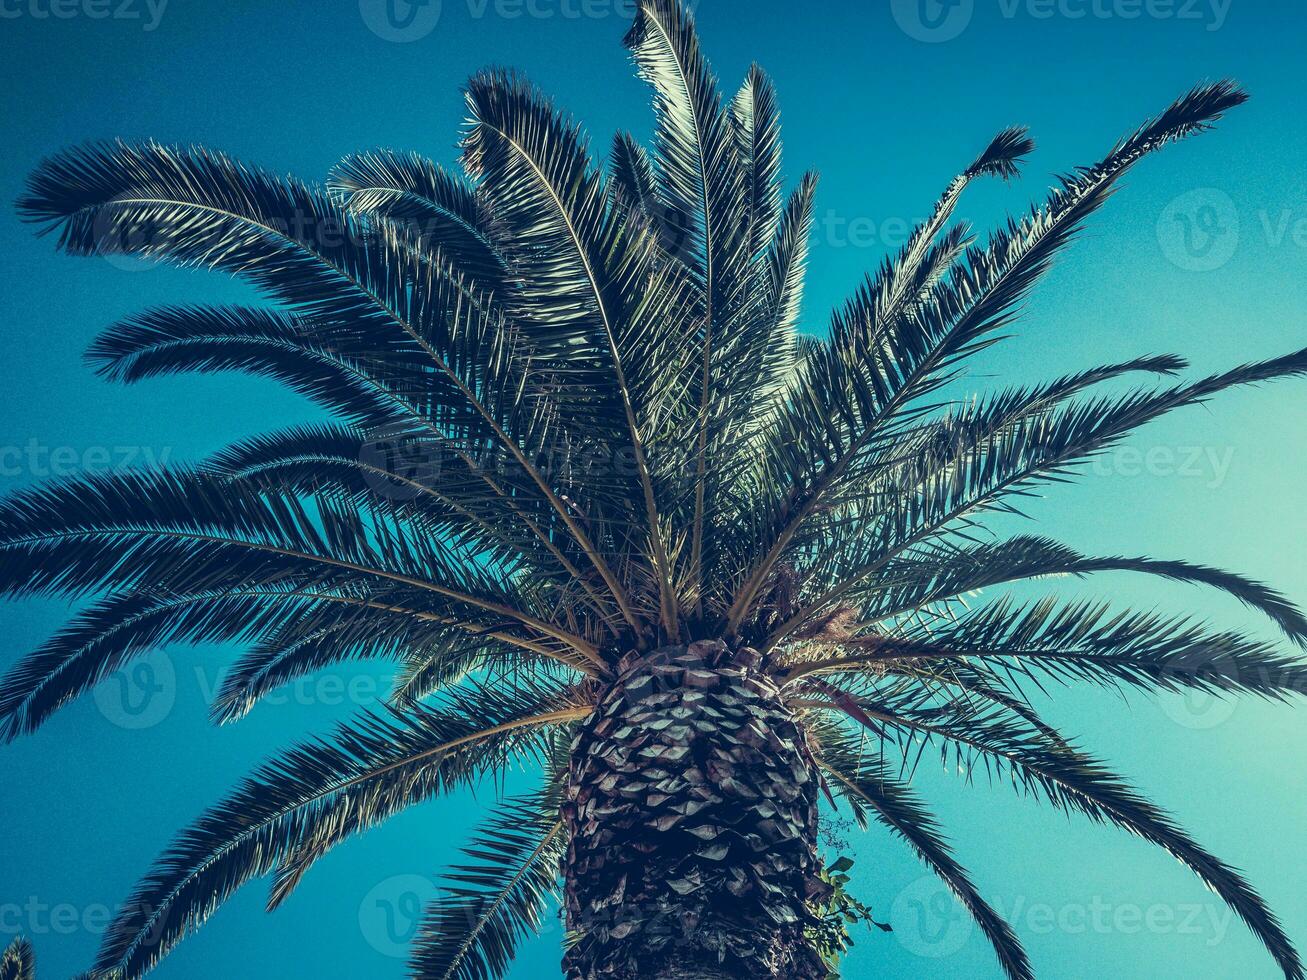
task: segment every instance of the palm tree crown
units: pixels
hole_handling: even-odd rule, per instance
[[[269,761],[178,839],[143,880],[106,938],[96,970],[137,978],[247,880],[270,874],[275,907],[332,846],[398,812],[529,756],[546,772],[540,792],[502,804],[426,918],[412,957],[414,976],[470,978],[499,975],[540,916],[567,844],[562,792],[572,737],[632,655],[713,639],[748,651],[803,726],[828,792],[904,839],[978,921],[1010,978],[1033,975],[1017,937],[977,892],[907,777],[924,739],[1056,806],[1131,830],[1187,864],[1243,918],[1291,979],[1305,973],[1281,926],[1239,873],[1209,854],[1135,789],[1039,719],[1025,691],[1049,683],[1284,695],[1307,680],[1302,660],[1274,643],[1185,619],[1057,598],[961,605],[961,596],[1033,577],[1126,570],[1215,587],[1268,615],[1292,643],[1307,644],[1307,620],[1282,594],[1239,575],[1184,561],[1086,555],[1044,537],[980,538],[983,523],[1170,410],[1203,402],[1224,389],[1307,372],[1307,350],[1197,380],[1128,387],[1135,375],[1175,376],[1187,365],[1177,356],[1142,356],[1034,385],[968,396],[962,365],[1000,338],[1035,283],[1141,157],[1207,127],[1246,97],[1229,81],[1196,87],[1055,188],[1044,202],[980,241],[952,216],[972,180],[1011,177],[1033,145],[1022,129],[1003,130],[951,183],[903,248],[866,279],[819,340],[797,329],[817,178],[809,173],[784,195],[775,92],[756,66],[732,100],[723,97],[700,52],[691,18],[672,0],[643,0],[626,42],[654,94],[657,128],[652,151],[620,134],[601,169],[576,124],[515,72],[487,70],[469,81],[461,177],[414,155],[377,151],[345,159],[323,187],[273,175],[203,148],[119,143],[84,145],[43,162],[19,208],[75,255],[123,252],[231,273],[258,288],[270,306],[170,306],[110,326],[88,353],[101,375],[128,382],[184,371],[240,371],[276,378],[330,410],[336,420],[241,441],[202,464],[83,477],[24,490],[0,505],[0,583],[10,595],[100,596],[60,633],[17,665],[0,687],[0,731],[14,739],[133,658],[167,643],[246,643],[214,698],[214,720],[232,723],[279,685],[337,663],[375,657],[399,664],[393,700]]]

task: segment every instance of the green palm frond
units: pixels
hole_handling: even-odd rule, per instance
[[[790,196],[779,220],[773,245],[768,257],[768,310],[775,323],[773,336],[785,344],[792,345],[796,342],[793,336],[797,328],[805,276],[817,178],[816,173],[808,172]],[[792,368],[797,366],[797,352],[791,351]]]
[[[672,0],[641,0],[635,22],[625,40],[641,73],[654,89],[657,173],[662,197],[685,231],[680,252],[700,286],[699,329],[695,331],[696,377],[691,391],[692,423],[696,438],[692,467],[694,493],[690,524],[689,577],[693,592],[701,589],[712,470],[709,459],[709,444],[714,442],[720,387],[735,384],[733,373],[725,372],[723,352],[731,346],[733,325],[748,317],[751,237],[746,170],[739,156],[734,124],[699,46],[689,13]],[[736,115],[752,128],[760,120],[765,131],[769,109],[764,106],[761,116],[755,94],[765,94],[764,85],[753,85]],[[766,137],[750,142],[750,150],[762,149],[762,181],[766,183]],[[702,601],[696,597],[696,611],[701,611]]]
[[[83,595],[99,588],[135,589],[143,582],[174,594],[273,583],[321,586],[355,581],[378,587],[394,587],[421,593],[433,610],[484,624],[506,621],[573,645],[577,652],[594,655],[591,644],[523,608],[524,589],[512,585],[512,569],[472,562],[454,540],[427,536],[394,515],[370,514],[342,507],[329,496],[310,499],[268,494],[201,470],[181,468],[89,476],[16,494],[0,507],[0,553],[6,558],[0,591],[18,595],[45,594]]]
[[[1003,601],[979,608],[933,634],[929,643],[946,658],[970,658],[1011,672],[1013,676],[1045,677],[1067,683],[1127,684],[1157,693],[1194,689],[1217,694],[1249,693],[1279,700],[1303,688],[1307,671],[1301,658],[1285,655],[1275,644],[1232,632],[1216,632],[1191,620],[1148,612],[1125,612],[1101,602],[1060,602],[1050,597],[1025,606]]]
[[[933,436],[933,443],[903,456],[894,473],[878,486],[891,491],[874,494],[876,505],[862,522],[863,505],[854,507],[852,543],[835,555],[835,572],[825,573],[837,583],[809,601],[812,608],[821,609],[883,572],[891,562],[924,542],[942,541],[967,532],[984,510],[1012,509],[1011,499],[1018,499],[1042,484],[1064,482],[1070,473],[1118,443],[1133,430],[1177,408],[1200,403],[1228,388],[1307,373],[1307,350],[1249,365],[1163,391],[1138,390],[1127,394],[1086,399],[1050,410],[1043,393],[1033,395],[1039,410],[1013,412],[1011,400],[1003,395],[974,415],[966,413],[944,438]],[[1211,585],[1221,577],[1212,573]],[[1282,620],[1283,610],[1273,614]]]
[[[835,791],[848,801],[860,823],[865,827],[867,813],[908,844],[923,863],[936,873],[980,927],[993,947],[1006,976],[1013,980],[1033,980],[1034,973],[1023,947],[1009,925],[979,894],[965,869],[957,861],[935,818],[916,794],[873,754],[868,753],[859,740],[837,726],[826,726],[816,731],[819,763],[830,777]]]
[[[414,426],[429,431],[434,439],[441,432],[431,415],[424,366],[413,358],[377,359],[375,350],[350,351],[315,329],[314,324],[270,310],[238,307],[173,307],[147,311],[115,325],[96,338],[86,355],[101,376],[113,381],[131,383],[186,372],[240,371],[277,380],[341,417],[388,426]]]
[[[484,287],[506,288],[509,274],[494,243],[493,215],[467,181],[415,153],[403,154],[385,150],[348,156],[333,169],[327,180],[329,189],[353,212],[384,218],[413,228],[419,242],[437,246],[458,257],[458,268]]]
[[[539,931],[547,899],[556,892],[556,871],[567,840],[559,812],[562,799],[562,774],[557,767],[557,746],[554,765],[549,767],[544,788],[528,797],[505,802],[462,852],[471,863],[454,866],[444,874],[439,898],[427,909],[415,946],[411,966],[412,975],[435,980],[484,980],[505,975],[521,940]]]
[[[614,138],[609,159],[609,175],[615,194],[619,196],[619,206],[633,211],[643,219],[653,221],[658,217],[656,180],[651,159],[647,150],[630,133],[619,133]]]
[[[570,345],[568,369],[549,380],[577,393],[574,400],[596,402],[578,422],[573,400],[565,397],[579,436],[586,435],[601,446],[630,447],[645,507],[643,513],[663,585],[662,610],[665,626],[672,631],[670,579],[657,518],[656,499],[637,410],[653,400],[653,394],[632,389],[623,366],[632,340],[647,341],[629,329],[635,320],[635,287],[657,281],[646,275],[653,254],[650,234],[625,235],[608,207],[608,195],[599,175],[592,170],[585,146],[573,123],[559,116],[532,86],[512,74],[490,71],[469,82],[468,101],[475,121],[464,142],[464,161],[468,171],[493,188],[490,199],[512,245],[512,264],[528,285],[522,294],[533,315],[532,340],[542,333],[587,339],[586,346]],[[625,591],[570,509],[558,502],[555,507],[617,599],[629,624],[637,625]],[[540,488],[555,501],[549,487]]]
[[[773,85],[761,68],[755,64],[750,69],[744,83],[731,103],[731,121],[745,184],[743,216],[748,225],[749,248],[756,256],[774,239],[781,210],[781,152],[779,111]]]
[[[1124,395],[1084,399],[1050,412],[1023,413],[1020,417],[998,427],[981,422],[981,438],[972,443],[961,439],[958,457],[928,468],[917,495],[919,500],[904,540],[925,539],[983,509],[997,506],[1007,498],[1017,497],[1040,485],[1064,480],[1069,473],[1120,442],[1128,433],[1178,408],[1202,403],[1228,388],[1307,374],[1307,349],[1278,358],[1250,364],[1194,382],[1159,391],[1138,390]]]
[[[1023,158],[1033,151],[1034,145],[1024,129],[1010,128],[999,133],[969,167],[949,184],[927,220],[914,229],[898,255],[885,261],[875,278],[869,277],[860,292],[834,320],[831,346],[853,342],[869,343],[874,336],[886,334],[911,313],[914,301],[925,301],[927,292],[940,278],[958,252],[959,239],[948,240],[945,230],[966,187],[979,176],[994,176],[1007,180],[1017,175]]]
[[[106,935],[96,967],[138,977],[246,881],[277,871],[270,904],[282,902],[314,862],[337,843],[418,802],[446,793],[500,767],[532,741],[538,748],[549,727],[582,717],[590,709],[568,688],[521,686],[515,689],[472,687],[445,694],[441,703],[366,715],[339,728],[332,739],[308,742],[267,763],[177,840],[142,882]]]
[[[1064,180],[1043,208],[1035,208],[1026,219],[994,234],[986,247],[969,250],[966,260],[911,309],[882,324],[868,289],[836,320],[831,334],[842,342],[826,345],[819,357],[809,360],[802,379],[803,393],[791,400],[792,410],[779,418],[769,447],[777,485],[790,490],[778,504],[774,524],[765,541],[762,556],[733,602],[729,624],[737,627],[799,527],[814,514],[854,461],[877,441],[894,437],[919,401],[949,380],[957,363],[990,345],[999,329],[1010,322],[1019,303],[1088,218],[1105,203],[1114,185],[1140,157],[1204,128],[1247,98],[1236,86],[1223,82],[1195,89],[1118,144],[1101,162]]]
[[[980,711],[955,704],[934,704],[910,693],[892,694],[884,700],[847,696],[832,688],[829,692],[830,710],[845,713],[881,736],[888,751],[892,743],[902,754],[907,766],[932,742],[938,744],[943,759],[967,770],[969,780],[978,766],[996,780],[1009,781],[1018,791],[1044,800],[1061,810],[1081,813],[1095,822],[1118,826],[1165,850],[1190,869],[1234,910],[1272,954],[1288,978],[1303,977],[1303,965],[1280,923],[1239,872],[1211,855],[1193,840],[1163,811],[1096,759],[1063,740],[1054,740],[1001,707]]]
[[[204,149],[116,142],[85,145],[47,160],[30,181],[28,193],[18,203],[19,214],[49,231],[58,229],[60,246],[72,254],[136,254],[187,266],[217,269],[243,278],[270,297],[319,321],[384,330],[409,311],[405,278],[417,281],[420,262],[399,235],[370,234],[361,222],[322,189],[274,176]]]
[[[1045,683],[1082,684],[1117,688],[1123,685],[1154,694],[1196,690],[1219,695],[1253,694],[1279,702],[1300,691],[1307,680],[1307,665],[1299,658],[1284,655],[1274,644],[1234,632],[1217,632],[1189,620],[1149,613],[1116,610],[1106,603],[1086,602],[1064,603],[1048,597],[1025,607],[1001,600],[929,631],[928,638],[895,639],[868,637],[833,642],[846,650],[791,662],[786,677],[792,685],[820,675],[838,675],[840,685],[876,685],[885,677],[929,691],[937,684],[953,684],[1014,709],[1025,700],[1022,689],[1028,685],[1046,693]]]
[[[214,697],[211,713],[214,720],[224,724],[245,716],[261,699],[293,681],[335,665],[358,660],[384,660],[401,663],[419,661],[422,665],[422,686],[427,694],[442,689],[481,667],[501,646],[491,636],[475,632],[465,633],[443,623],[425,623],[408,614],[375,615],[375,607],[362,610],[355,606],[326,603],[298,620],[266,633],[226,672]]]
[[[1049,576],[1084,576],[1099,572],[1128,571],[1215,588],[1229,594],[1274,621],[1290,639],[1302,646],[1307,639],[1307,618],[1287,597],[1263,584],[1237,574],[1189,562],[1159,560],[1140,557],[1090,557],[1045,537],[1020,536],[1005,541],[948,548],[927,546],[886,565],[874,588],[865,590],[869,600],[862,619],[881,620],[996,585]]]

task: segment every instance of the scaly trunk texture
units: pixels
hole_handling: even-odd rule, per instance
[[[819,980],[828,974],[803,932],[812,917],[806,900],[823,892],[816,851],[819,782],[803,729],[783,704],[777,686],[758,670],[760,655],[748,648],[733,650],[720,641],[703,641],[627,657],[573,746],[564,813],[570,840],[563,867],[568,928],[579,937],[563,961],[569,980],[723,980],[729,978]]]

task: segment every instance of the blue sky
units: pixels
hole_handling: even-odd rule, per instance
[[[1040,144],[1022,179],[969,193],[963,211],[982,228],[1044,193],[1052,174],[1096,160],[1116,137],[1198,80],[1235,76],[1254,98],[1213,132],[1143,163],[1030,303],[1014,340],[989,354],[972,383],[1035,378],[1149,352],[1183,352],[1200,373],[1302,347],[1307,336],[1307,132],[1301,125],[1300,67],[1307,15],[1298,5],[1236,0],[900,0],[794,5],[775,0],[702,0],[697,6],[705,48],[730,88],[756,58],[775,78],[785,116],[788,176],[821,171],[805,326],[814,331],[999,127],[1026,123]],[[268,384],[222,376],[113,387],[91,376],[80,355],[94,334],[120,316],[160,302],[225,300],[245,294],[214,275],[60,256],[15,219],[11,203],[40,157],[84,138],[122,136],[208,144],[275,170],[317,178],[346,152],[386,145],[454,161],[465,77],[489,63],[519,66],[585,122],[601,150],[618,128],[650,133],[648,101],[620,46],[629,0],[450,0],[386,11],[386,0],[293,4],[241,0],[0,0],[1,249],[6,275],[0,334],[0,493],[59,474],[200,457],[240,437],[313,416],[308,405]],[[321,677],[227,730],[208,726],[203,703],[234,650],[175,649],[64,711],[43,732],[0,750],[0,936],[21,929],[32,937],[46,977],[67,976],[88,966],[108,914],[172,836],[267,754],[308,732],[319,732],[382,689],[380,673]],[[922,781],[981,887],[1018,929],[1041,977],[1274,978],[1273,962],[1193,877],[1143,843],[950,774],[922,771]],[[1097,553],[1183,557],[1248,572],[1307,600],[1304,384],[1292,383],[1231,394],[1151,426],[1068,485],[1031,504],[1040,530]],[[1243,868],[1306,946],[1307,707],[1170,699],[1163,704],[1066,691],[1045,711],[1134,778],[1223,858]],[[158,977],[403,976],[402,943],[414,904],[474,825],[479,803],[469,796],[419,808],[329,856],[281,911],[265,916],[261,886],[251,885],[157,970]],[[860,893],[897,931],[861,935],[845,976],[997,977],[988,948],[895,839],[850,834]],[[1110,576],[1055,588],[1264,628],[1229,601],[1197,590]],[[0,605],[1,667],[39,643],[68,613],[60,602]],[[557,922],[514,968],[516,980],[558,975]]]

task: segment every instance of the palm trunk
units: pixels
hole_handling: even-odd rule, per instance
[[[563,962],[569,980],[723,980],[727,978],[818,980],[827,974],[803,931],[812,919],[806,901],[821,891],[816,850],[819,782],[803,729],[783,703],[776,685],[758,671],[758,653],[713,640],[627,657],[574,744],[564,814],[570,841],[564,864],[566,914],[575,940]]]

